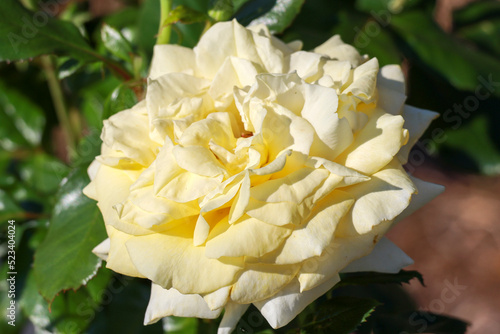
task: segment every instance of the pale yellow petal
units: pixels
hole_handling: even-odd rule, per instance
[[[296,275],[300,266],[296,265],[287,265],[283,266],[260,264],[248,264],[234,285],[231,294],[231,300],[238,303],[243,304],[253,303],[273,296],[286,286]]]
[[[155,45],[154,50],[149,77],[155,79],[163,75],[174,72],[180,73],[184,73],[192,75],[196,73],[196,64],[193,50],[179,45],[171,44],[163,44],[161,45]]]
[[[232,257],[248,256],[253,257],[259,257],[277,248],[292,232],[289,228],[277,226],[265,223],[254,218],[244,216],[233,224],[228,224],[227,219],[219,222],[213,229],[210,234],[206,243],[205,252],[205,256],[209,258]]]
[[[382,109],[391,114],[396,115],[401,114],[406,97],[405,79],[402,71],[399,65],[386,65],[381,68],[378,74],[377,81],[377,88],[378,92],[377,107]]]
[[[251,304],[241,304],[230,302],[226,305],[224,314],[220,324],[218,330],[217,334],[228,334],[232,333],[239,321],[242,316],[246,311]]]
[[[232,288],[232,286],[228,286],[219,289],[211,293],[204,295],[203,298],[207,304],[210,310],[216,310],[221,308],[224,307],[229,300],[230,293]]]
[[[330,58],[335,59],[342,61],[350,61],[351,66],[355,67],[362,63],[363,59],[360,55],[358,51],[352,46],[344,43],[341,39],[339,35],[334,35],[324,43],[314,49],[314,52],[330,57]]]
[[[354,203],[354,199],[346,193],[338,191],[334,191],[318,203],[314,208],[306,221],[303,222],[301,226],[296,228],[279,249],[261,258],[260,261],[265,263],[288,264],[299,263],[312,257],[321,255],[326,247],[329,245],[333,237],[338,223]]]
[[[377,58],[373,58],[358,67],[354,68],[352,83],[341,93],[346,94],[351,94],[358,98],[364,102],[369,103],[373,101],[375,97],[375,91],[376,87],[377,77],[379,66]]]
[[[425,131],[433,120],[440,116],[438,113],[423,109],[416,108],[411,106],[405,105],[403,111],[402,115],[405,120],[404,127],[408,130],[409,134],[409,139],[407,143],[401,149],[398,154],[398,156],[402,164],[406,164],[411,149],[417,142],[419,138],[423,135]]]
[[[376,245],[374,249],[367,255],[351,263],[341,271],[344,273],[355,272],[366,272],[368,271],[386,273],[397,273],[406,266],[413,264],[413,260],[397,246],[384,236]]]
[[[398,152],[401,146],[407,142],[408,135],[407,131],[403,128],[404,119],[400,116],[394,116],[383,112],[383,110],[375,109],[369,121],[362,130],[358,133],[353,142],[335,161],[340,164],[358,171],[364,174],[370,175],[376,172],[389,163]]]
[[[397,217],[410,203],[411,197],[417,190],[415,186],[397,160],[395,159],[382,170],[372,175],[370,181],[341,189],[357,199],[351,210],[339,226],[337,230],[337,235],[342,236],[352,236],[367,233],[371,231],[373,227],[385,221],[390,221]]]
[[[210,293],[235,282],[238,273],[242,268],[243,262],[241,258],[224,259],[222,260],[205,258],[204,247],[194,247],[192,237],[193,227],[181,226],[166,233],[158,233],[150,235],[135,237],[127,241],[126,246],[131,259],[139,272],[157,284],[167,289],[173,287],[182,293],[194,293],[201,294]]]
[[[164,317],[170,316],[185,317],[193,317],[209,319],[216,319],[220,314],[222,309],[212,311],[209,309],[207,304],[201,296],[197,294],[183,294],[173,288],[169,289],[165,289],[158,285],[153,283],[152,285],[150,298],[146,312],[144,321],[144,325],[152,324]]]
[[[340,277],[336,276],[313,289],[304,292],[300,292],[300,287],[298,281],[294,280],[275,295],[265,300],[254,303],[271,326],[276,329],[285,326],[291,321],[311,303],[324,294],[340,281]]]

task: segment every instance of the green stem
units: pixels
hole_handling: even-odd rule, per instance
[[[164,22],[165,22],[168,16],[172,6],[172,0],[160,0],[161,9],[160,22],[159,30],[156,44],[168,44],[170,40],[171,32],[171,27],[170,25],[164,26]]]
[[[76,151],[76,137],[72,129],[68,111],[64,100],[64,96],[58,78],[56,77],[54,64],[50,56],[41,56],[41,61],[47,81],[58,120],[66,138],[69,155],[72,156]]]

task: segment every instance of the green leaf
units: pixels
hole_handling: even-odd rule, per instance
[[[458,35],[464,38],[471,40],[484,50],[488,52],[497,57],[500,57],[500,19],[496,18],[498,19],[492,20],[485,20],[473,25],[468,26],[461,29],[457,32]]]
[[[80,289],[76,292],[70,291],[63,293],[56,297],[50,305],[39,293],[34,276],[32,271],[29,273],[26,284],[19,302],[20,307],[38,331],[46,331],[54,329],[61,333],[81,333],[95,316],[95,312],[101,307],[99,305],[105,295],[105,290],[111,278],[111,272],[105,268],[101,268],[95,278],[88,282],[86,286]]]
[[[150,283],[143,280],[133,279],[119,275],[115,275],[111,281],[109,291],[111,294],[106,293],[108,299],[103,302],[103,306],[96,315],[94,320],[86,331],[89,334],[115,333],[136,334],[160,334],[164,333],[162,329],[162,322],[146,326],[143,325],[144,317],[144,313],[148,304],[150,293]]]
[[[454,26],[462,26],[471,24],[491,18],[496,17],[500,14],[500,2],[491,0],[489,1],[481,1],[473,2],[468,5],[453,12],[453,16]]]
[[[85,168],[93,161],[95,157],[101,153],[101,147],[102,141],[100,138],[100,131],[93,131],[82,139],[79,144],[77,148],[77,158],[73,162],[73,166],[81,166]]]
[[[2,0],[0,3],[0,61],[11,61],[35,57],[39,55],[51,53],[65,53],[84,61],[95,61],[96,55],[74,25],[68,22],[61,21],[51,18],[50,13],[40,10],[35,13],[28,10],[21,5],[20,2],[13,0]]]
[[[422,1],[420,0],[404,0],[400,1],[388,0],[357,0],[355,3],[357,9],[364,12],[369,12],[373,14],[391,15],[399,13],[405,9],[410,8]]]
[[[395,284],[410,283],[408,282],[416,277],[423,286],[424,282],[422,275],[417,271],[408,271],[402,270],[396,274],[392,274],[372,272],[362,272],[343,274],[341,276],[341,281],[334,287],[336,288],[349,285],[382,284],[390,284],[397,283]]]
[[[39,153],[28,157],[28,158],[21,163],[20,168],[20,175],[22,180],[34,189],[34,190],[43,194],[50,194],[56,191],[60,183],[69,171],[69,168],[59,160],[53,157],[43,153]]]
[[[74,74],[79,70],[85,65],[84,63],[73,58],[65,57],[58,57],[56,61],[57,61],[58,65],[58,70],[57,74],[59,79],[63,79],[68,77]]]
[[[276,0],[250,0],[245,2],[234,15],[238,22],[245,26],[251,23],[255,19],[269,12],[273,8],[276,3]]]
[[[95,275],[97,269],[102,261],[90,252],[94,247],[106,238],[104,225],[101,214],[95,202],[83,195],[82,190],[89,182],[85,168],[77,168],[62,182],[58,197],[58,201],[54,208],[51,222],[47,236],[36,252],[34,265],[35,275],[40,292],[50,302],[62,290],[77,289]]]
[[[169,12],[168,16],[163,23],[163,25],[170,25],[179,22],[186,24],[190,24],[199,22],[203,22],[208,20],[208,16],[205,14],[183,5],[179,5]]]
[[[468,323],[462,320],[448,316],[435,314],[430,312],[420,311],[414,310],[416,311],[375,314],[374,317],[368,320],[374,320],[373,329],[376,329],[375,333],[392,334],[399,334],[404,333],[413,334],[424,333],[447,334],[466,334]]]
[[[233,0],[212,0],[211,3],[210,9],[208,11],[209,16],[215,20],[216,21],[225,21],[230,19],[234,12],[234,7]]]
[[[431,17],[422,12],[413,11],[393,16],[391,20],[391,25],[394,29],[404,40],[417,56],[419,61],[423,62],[427,66],[444,77],[454,86],[459,89],[473,91],[478,87],[478,77],[486,78],[491,75],[495,78],[500,78],[500,61],[481,52],[470,48],[456,40],[442,31],[436,24]],[[494,94],[500,97],[500,90],[496,90]]]
[[[15,166],[15,161],[12,156],[10,152],[4,151],[0,151],[0,188],[5,188],[11,186],[16,182],[16,178],[14,175],[12,166]]]
[[[115,89],[110,95],[107,99],[105,105],[103,112],[102,119],[107,119],[111,116],[118,112],[128,109],[134,106],[137,102],[137,98],[133,90],[126,85],[122,84]]]
[[[1,189],[0,190],[0,225],[6,224],[9,219],[13,219],[23,213],[23,211],[15,202],[8,193]]]
[[[23,94],[15,90],[0,82],[0,147],[9,151],[22,147],[39,145],[41,140],[42,135],[45,124],[45,117],[41,108],[32,102]]]
[[[131,62],[131,55],[133,52],[132,47],[130,44],[121,33],[121,32],[107,24],[103,24],[101,31],[101,38],[105,47],[110,53],[119,58],[127,62]]]
[[[312,319],[307,323],[299,327],[309,333],[323,333],[348,334],[354,331],[360,323],[366,320],[366,319],[380,303],[375,300],[343,296],[337,296],[320,304],[317,309],[312,315]]]
[[[400,52],[390,32],[377,22],[373,20],[369,20],[363,27],[362,29],[358,31],[353,44],[360,52],[362,54],[367,54],[371,57],[377,57],[380,66],[391,64],[397,64],[401,62],[401,57]],[[375,27],[379,30],[376,30],[372,27]],[[375,35],[373,31],[377,32]]]
[[[473,162],[479,172],[488,175],[496,175],[500,174],[500,150],[491,137],[490,131],[496,131],[496,128],[489,130],[492,123],[487,114],[480,114],[475,117],[469,122],[462,125],[457,130],[450,129],[445,132],[446,140],[439,149],[441,155],[445,156],[453,163],[458,165],[463,164],[464,155]]]
[[[150,59],[153,53],[153,49],[156,42],[156,36],[160,22],[160,1],[152,0],[142,2],[137,21],[137,44],[140,50],[145,53],[146,59]]]
[[[167,329],[167,333],[172,334],[198,334],[198,318],[186,318],[180,317],[170,316],[163,319],[163,324]]]
[[[250,25],[263,24],[269,28],[270,32],[274,34],[283,32],[287,27],[291,25],[296,16],[298,15],[305,0],[276,0],[276,1],[273,7],[263,15],[251,21]]]

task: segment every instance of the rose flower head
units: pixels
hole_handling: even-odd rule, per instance
[[[274,329],[286,325],[310,303],[333,287],[340,279],[339,272],[372,271],[395,273],[413,261],[383,235],[394,223],[417,209],[441,192],[442,187],[410,177],[403,168],[411,148],[437,114],[405,105],[405,85],[401,68],[395,65],[380,68],[377,59],[363,56],[336,35],[312,51],[301,51],[301,42],[286,44],[271,35],[265,26],[244,27],[234,21],[216,24],[207,31],[194,49],[173,45],[156,45],[145,99],[132,108],[117,113],[104,122],[102,151],[88,169],[91,180],[84,193],[95,200],[103,215],[109,238],[96,247],[94,252],[107,262],[107,267],[121,274],[144,278],[152,282],[151,298],[145,316],[146,325],[169,315],[215,319],[224,311],[219,333],[230,333],[250,304],[254,304]]]

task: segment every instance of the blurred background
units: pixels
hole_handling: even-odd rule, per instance
[[[43,273],[43,267],[54,258],[51,247],[79,241],[71,238],[63,240],[48,228],[49,224],[64,227],[65,219],[77,219],[86,231],[95,231],[95,241],[104,239],[99,218],[89,219],[96,225],[82,225],[92,213],[92,203],[79,198],[79,217],[64,217],[52,222],[54,214],[69,209],[59,204],[66,194],[60,183],[68,175],[67,189],[78,189],[86,184],[85,168],[99,151],[102,120],[134,104],[144,96],[144,84],[159,23],[159,0],[24,1],[2,0],[0,15],[0,252],[2,259],[0,294],[6,295],[7,220],[16,219],[16,231],[19,315],[16,330],[0,322],[0,333],[16,333],[24,327],[26,332],[160,333],[161,325],[142,328],[142,317],[148,298],[148,287],[137,281],[113,275],[104,268],[99,269],[99,278],[77,292],[59,293],[57,282],[67,274],[51,266],[52,273]],[[270,26],[284,41],[303,40],[305,50],[312,49],[336,33],[362,53],[378,58],[381,65],[400,63],[407,78],[407,104],[439,112],[442,116],[435,121],[410,155],[407,171],[422,179],[445,185],[447,190],[431,203],[392,229],[388,236],[416,261],[411,268],[423,274],[426,288],[414,280],[403,288],[414,299],[417,309],[458,317],[470,323],[468,333],[500,333],[500,222],[500,16],[500,1],[442,0],[364,0],[348,1],[316,0],[301,1],[261,0],[233,0],[223,19],[235,17],[243,24],[255,23],[264,16],[275,20]],[[195,45],[205,26],[211,2],[207,0],[177,0],[173,6],[183,5],[191,10],[178,11],[173,18],[172,42],[191,47]],[[427,321],[415,317],[414,333],[427,333]],[[86,263],[88,270],[95,270],[95,259],[74,257],[74,262]],[[12,47],[21,49],[30,45],[18,58],[12,56]],[[69,289],[80,286],[76,282],[64,281],[59,285]],[[41,11],[57,18],[57,23],[38,15]],[[9,35],[11,26],[17,26],[23,35]],[[44,298],[56,298],[49,313]],[[285,14],[276,9],[285,3],[289,7]],[[42,42],[34,46],[31,35]],[[117,319],[111,330],[108,319]],[[2,299],[2,310],[9,301]],[[100,293],[107,285],[109,293]],[[42,56],[46,52],[59,56]],[[51,279],[39,279],[46,274]]]

